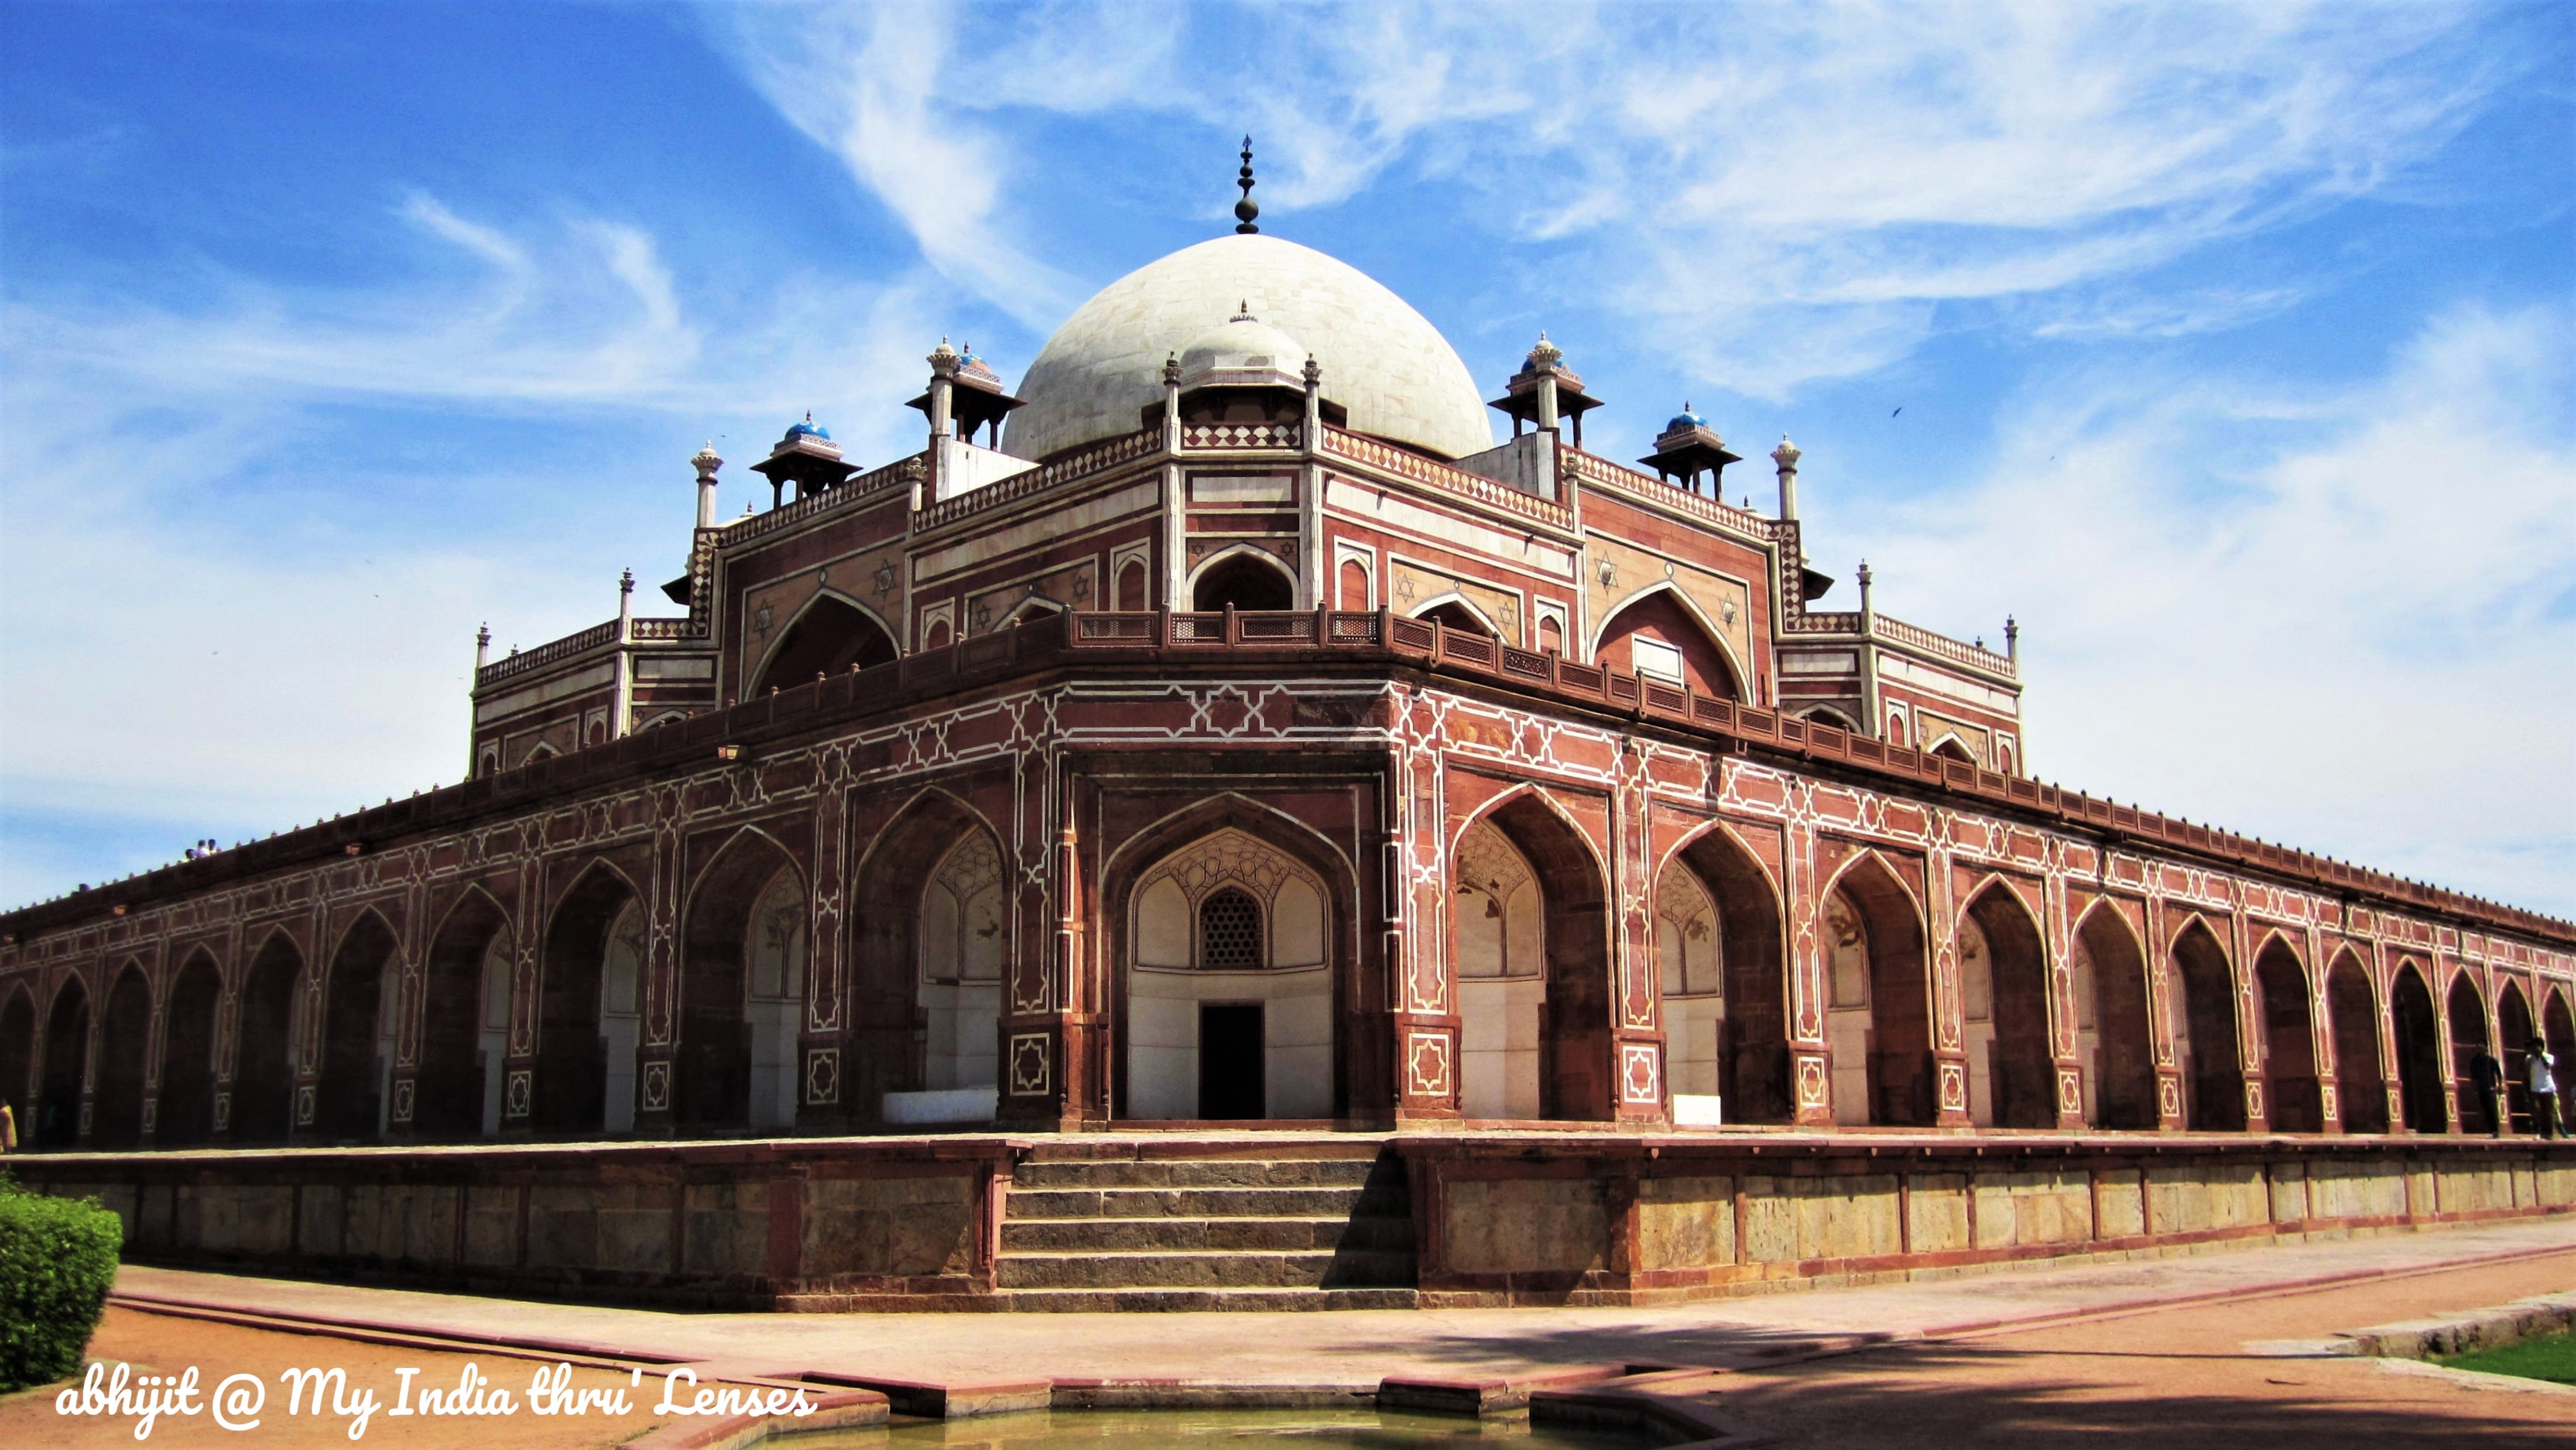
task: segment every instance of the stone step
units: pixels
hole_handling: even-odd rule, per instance
[[[1256,1312],[1410,1309],[1417,1307],[1418,1292],[1410,1288],[1282,1289],[1231,1289],[1015,1290],[1003,1294],[1008,1309],[1018,1312]]]
[[[1375,1164],[1372,1158],[1341,1159],[1191,1159],[1157,1160],[1038,1159],[1019,1164],[1013,1172],[1014,1191],[1083,1188],[1353,1187],[1367,1184]]]
[[[1410,1218],[1371,1216],[1346,1217],[1190,1218],[1100,1217],[1033,1219],[1013,1216],[1001,1225],[1001,1248],[1005,1254],[1021,1252],[1106,1252],[1164,1250],[1386,1250],[1410,1253],[1415,1246]]]
[[[1114,1292],[1135,1289],[1302,1289],[1409,1286],[1414,1272],[1414,1255],[1408,1250],[1319,1251],[1230,1250],[1201,1252],[1013,1252],[996,1261],[998,1289],[1070,1289]]]
[[[1212,1188],[1022,1189],[1014,1185],[1005,1202],[1005,1219],[1144,1218],[1290,1218],[1347,1217],[1362,1209],[1364,1197],[1380,1194],[1375,1188]],[[1401,1211],[1401,1198],[1388,1204],[1389,1211]]]

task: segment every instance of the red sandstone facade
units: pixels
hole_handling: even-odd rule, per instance
[[[1230,1117],[1373,1126],[1540,1120],[1667,1125],[1722,1104],[1727,1123],[2363,1134],[2484,1129],[2465,1065],[2486,1044],[2514,1067],[2532,1035],[2576,1063],[2576,926],[2068,793],[2029,778],[2015,660],[1878,614],[1815,612],[1784,442],[1777,517],[1727,505],[1695,485],[1734,458],[1675,419],[1648,475],[1580,450],[1581,384],[1543,344],[1506,392],[1512,442],[1464,457],[1358,430],[1320,349],[1299,373],[1221,345],[1172,359],[1134,429],[1027,460],[968,440],[1023,405],[945,345],[934,357],[925,451],[861,474],[817,430],[795,430],[760,467],[779,486],[772,509],[717,523],[709,453],[677,618],[620,618],[478,669],[469,781],[0,917],[0,1091],[40,1147],[697,1136],[996,1122],[1023,1130]]]

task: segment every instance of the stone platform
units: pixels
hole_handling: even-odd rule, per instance
[[[98,1196],[124,1218],[135,1263],[501,1294],[692,1308],[819,1311],[1250,1310],[1648,1304],[1816,1284],[1876,1282],[2048,1258],[2149,1256],[2206,1247],[2576,1214],[2576,1145],[2519,1140],[2218,1135],[1727,1131],[1639,1133],[1525,1129],[1422,1133],[1207,1131],[1019,1137],[988,1135],[34,1155],[10,1162],[22,1181],[51,1193]]]

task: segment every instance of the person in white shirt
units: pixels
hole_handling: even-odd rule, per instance
[[[2526,1076],[2532,1107],[2534,1129],[2543,1138],[2554,1139],[2561,1136],[2559,1099],[2555,1060],[2543,1039],[2534,1036],[2527,1045]]]

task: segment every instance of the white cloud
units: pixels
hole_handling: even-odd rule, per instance
[[[2317,398],[2256,377],[2085,377],[2054,384],[2012,410],[1987,483],[1904,515],[1837,521],[1828,502],[1809,534],[1866,550],[1880,576],[1879,606],[1938,628],[1998,635],[2006,611],[2020,614],[2034,772],[2118,798],[2532,906],[2576,915],[2576,676],[2576,618],[2554,608],[2576,555],[2576,424],[2566,402],[2576,325],[2565,312],[2461,309],[2431,320],[2380,377],[2344,395]]]

